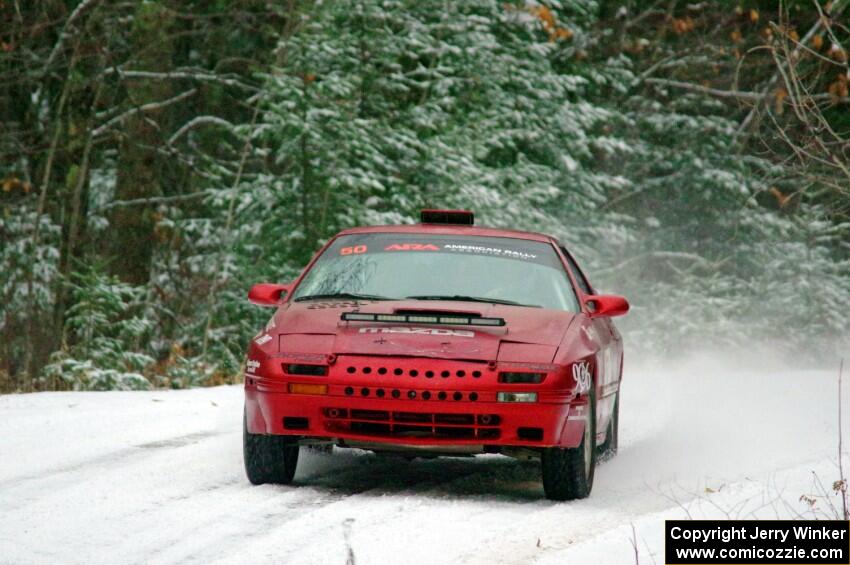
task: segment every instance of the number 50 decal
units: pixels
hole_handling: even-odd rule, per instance
[[[344,247],[340,249],[340,255],[347,256],[345,255],[360,254],[366,253],[367,249],[367,245],[357,245],[359,246],[348,247]]]
[[[576,394],[582,394],[590,390],[592,381],[592,378],[590,369],[590,365],[586,360],[572,364],[572,375],[576,385]]]

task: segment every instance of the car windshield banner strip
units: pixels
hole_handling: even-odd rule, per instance
[[[475,236],[459,236],[424,233],[416,234],[394,233],[364,233],[343,235],[335,240],[327,250],[328,257],[338,257],[342,259],[353,260],[378,254],[426,254],[430,253],[490,257],[498,259],[536,263],[558,269],[562,268],[560,262],[550,243],[507,237]]]
[[[400,323],[453,325],[488,326],[505,326],[507,322],[502,318],[455,315],[426,315],[404,314],[383,314],[352,312],[346,312],[341,314],[341,320],[351,322],[377,322]]]

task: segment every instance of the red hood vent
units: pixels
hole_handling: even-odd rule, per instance
[[[431,312],[433,313],[419,311],[407,312],[401,310],[392,314],[353,312],[346,312],[341,315],[341,320],[348,322],[375,322],[398,323],[453,325],[462,325],[492,327],[506,326],[504,318],[490,317],[483,317],[477,314],[465,313]]]

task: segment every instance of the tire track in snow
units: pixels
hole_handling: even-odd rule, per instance
[[[149,455],[145,450],[170,449],[177,448],[197,443],[206,439],[224,434],[226,432],[216,431],[194,433],[136,445],[123,449],[113,451],[63,466],[49,468],[38,472],[17,476],[0,481],[0,494],[3,490],[17,488],[35,482],[48,480],[87,469],[98,469],[136,457],[145,457]],[[43,487],[39,486],[39,490],[43,490]]]
[[[449,473],[445,473],[445,465],[453,460],[441,460],[442,473],[432,468],[436,463],[429,460],[426,469],[416,469],[416,462],[409,463],[400,458],[388,458],[367,454],[352,456],[336,454],[341,461],[334,461],[334,455],[315,455],[312,462],[320,465],[319,469],[309,471],[307,477],[296,476],[296,486],[275,488],[288,488],[287,494],[308,494],[305,498],[309,503],[306,508],[300,503],[285,506],[282,510],[263,515],[263,527],[243,532],[238,544],[228,544],[233,554],[224,553],[220,545],[192,555],[191,559],[203,563],[219,560],[226,562],[244,553],[246,544],[264,545],[275,541],[286,535],[295,525],[313,522],[318,525],[309,529],[309,535],[298,537],[287,537],[287,552],[294,556],[317,540],[333,538],[337,530],[351,517],[343,520],[325,519],[325,515],[338,516],[352,514],[345,507],[388,496],[405,498],[426,493],[440,486],[464,479],[482,471],[479,465],[453,467]],[[320,466],[332,466],[331,473]]]
[[[415,508],[422,500],[435,505],[466,500],[495,502],[495,507],[514,506],[522,507],[539,502],[539,484],[529,480],[529,473],[536,475],[537,468],[507,458],[495,457],[468,459],[449,458],[436,461],[397,462],[372,455],[355,458],[341,473],[325,473],[298,481],[302,487],[314,490],[328,488],[345,493],[334,502],[312,507],[310,512],[271,526],[252,536],[232,555],[211,552],[200,555],[200,560],[217,557],[226,562],[232,560],[251,560],[253,554],[259,559],[284,546],[289,560],[300,563],[309,563],[313,557],[300,557],[311,549],[319,539],[332,544],[344,544],[345,523],[355,528],[399,527],[415,513]],[[364,518],[361,509],[382,503],[394,507],[396,516],[379,515],[377,522]],[[358,544],[353,542],[353,552],[358,555]],[[347,551],[346,546],[339,550],[343,558]],[[402,536],[410,534],[398,532]]]

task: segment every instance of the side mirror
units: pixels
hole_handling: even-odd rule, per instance
[[[591,295],[586,298],[585,302],[591,317],[611,317],[624,315],[628,312],[630,307],[628,302],[625,297],[617,295]]]
[[[290,292],[292,285],[290,284],[261,283],[253,285],[248,294],[249,301],[254,304],[264,306],[276,306],[280,303],[282,295]]]

